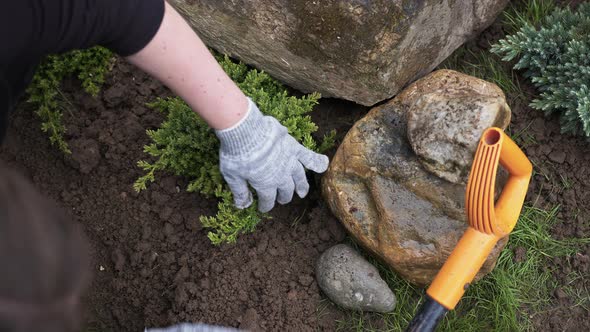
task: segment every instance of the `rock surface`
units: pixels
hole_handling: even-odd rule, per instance
[[[316,276],[318,284],[324,293],[335,303],[345,308],[355,310],[381,312],[383,313],[392,311],[394,309],[396,302],[395,296],[383,279],[381,279],[377,269],[352,248],[344,244],[339,244],[325,251],[320,257],[316,266]]]
[[[186,18],[208,45],[267,72],[272,76],[287,84],[304,92],[318,91],[325,97],[336,97],[351,100],[364,105],[372,105],[392,96],[408,83],[428,73],[471,36],[489,25],[509,0],[491,0],[487,1],[463,0],[384,1],[334,0],[315,1],[295,0],[169,0]]]
[[[467,227],[464,211],[465,186],[447,181],[426,170],[418,157],[412,149],[407,137],[407,122],[410,117],[409,113],[422,96],[433,94],[453,96],[462,92],[479,91],[479,95],[486,95],[484,88],[490,84],[452,71],[442,69],[412,84],[393,100],[373,109],[350,130],[335,155],[327,172],[323,178],[322,188],[324,196],[334,214],[345,226],[351,235],[368,250],[381,258],[400,275],[414,284],[424,286],[432,280],[455,246]],[[478,274],[477,279],[491,271],[500,252],[507,241],[502,239],[494,249]],[[441,129],[434,125],[433,130]]]
[[[481,134],[485,129],[493,126],[506,129],[510,121],[511,113],[503,92],[495,85],[473,77],[449,71],[440,71],[422,81],[422,85],[434,85],[443,77],[447,82],[445,88],[423,93],[410,107],[408,115],[408,139],[413,150],[419,158],[424,167],[438,176],[454,183],[467,184],[468,175]]]

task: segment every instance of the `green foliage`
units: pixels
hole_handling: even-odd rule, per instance
[[[590,243],[590,238],[557,240],[550,236],[549,230],[556,219],[557,208],[547,211],[525,206],[515,229],[511,234],[507,246],[501,253],[494,270],[488,275],[471,286],[455,310],[448,313],[437,331],[532,331],[531,318],[549,304],[556,283],[551,276],[551,271],[547,266],[548,258],[573,255],[577,252],[580,245]],[[379,314],[385,323],[385,331],[404,331],[420,304],[424,292],[402,279],[379,262],[372,259],[372,262],[378,266],[381,275],[396,295],[398,302],[393,312],[385,314]],[[342,322],[340,327],[344,330],[369,331],[374,330],[369,324],[366,315],[350,312],[350,319]],[[526,259],[516,261],[514,252],[518,248],[526,250]],[[590,294],[579,294],[587,298]]]
[[[538,27],[546,16],[547,16],[555,9],[556,5],[554,0],[528,0],[524,1],[511,1],[509,6],[503,13],[503,23],[508,33],[514,33],[526,25],[531,25],[535,27]]]
[[[251,98],[258,106],[263,113],[274,117],[283,125],[288,129],[290,135],[309,149],[317,150],[317,145],[311,134],[318,130],[317,126],[311,121],[311,117],[306,114],[312,111],[314,105],[316,105],[320,95],[316,93],[300,98],[293,96],[289,96],[287,89],[267,74],[263,72],[252,69],[250,69],[242,63],[237,63],[232,61],[226,56],[218,56],[217,59],[222,67],[243,92]]]
[[[544,111],[547,115],[555,113],[559,114],[562,128],[562,132],[590,136],[590,60],[588,56],[590,49],[590,3],[580,5],[577,12],[573,12],[568,8],[556,10],[542,22],[542,27],[538,30],[530,24],[525,24],[516,34],[508,36],[492,47],[492,52],[502,55],[504,61],[511,61],[517,59],[514,69],[525,70],[525,74],[540,91],[540,96],[532,101],[531,107]]]
[[[29,101],[38,107],[36,114],[41,118],[43,131],[48,133],[52,144],[57,145],[59,149],[66,153],[71,153],[63,136],[66,130],[62,122],[63,111],[67,108],[65,104],[66,100],[60,89],[61,82],[66,76],[76,75],[81,82],[83,89],[93,96],[97,95],[104,81],[104,76],[110,69],[112,54],[109,50],[101,47],[96,47],[86,50],[77,50],[61,55],[51,55],[44,60],[39,67],[27,91],[29,95]]]
[[[336,144],[336,140],[337,130],[333,129],[323,137],[322,142],[318,148],[317,147],[317,152],[322,153],[323,153],[334,147]]]
[[[218,157],[219,142],[207,124],[194,113],[187,104],[178,98],[158,99],[150,106],[166,114],[167,118],[158,130],[147,130],[152,143],[144,147],[144,151],[156,160],[152,162],[139,161],[137,165],[147,172],[135,182],[134,187],[137,192],[146,188],[148,183],[153,182],[158,171],[166,171],[189,179],[188,191],[214,196],[219,199],[217,216],[201,217],[202,224],[211,230],[208,236],[214,244],[235,242],[238,234],[251,232],[264,216],[257,212],[255,205],[249,209],[239,210],[233,207],[231,193],[225,184],[219,170]],[[258,106],[262,113],[275,117],[286,127],[291,135],[305,146],[316,151],[329,148],[334,143],[335,131],[326,136],[319,147],[311,135],[318,129],[309,115],[320,96],[316,93],[299,98],[289,95],[285,87],[263,72],[251,69],[242,63],[235,63],[227,57],[217,57],[218,61],[232,79]]]
[[[256,205],[254,204],[248,208],[241,210],[236,209],[233,205],[232,195],[228,190],[218,189],[216,196],[221,199],[218,205],[218,211],[216,216],[209,217],[201,215],[200,220],[204,227],[215,230],[208,233],[208,237],[214,245],[218,245],[224,243],[234,243],[241,233],[248,233],[254,231],[255,227],[261,220],[261,216],[257,209]]]
[[[139,160],[138,165],[147,173],[136,181],[134,185],[135,190],[139,191],[147,188],[147,183],[155,181],[155,172],[166,170],[175,175],[187,177],[190,181],[187,190],[191,192],[195,191],[209,196],[213,195],[223,185],[223,180],[218,168],[218,155],[219,143],[212,131],[207,125],[188,105],[178,98],[159,99],[149,106],[167,115],[167,120],[161,124],[159,129],[146,131],[152,142],[144,147],[144,152],[157,159],[154,163]]]

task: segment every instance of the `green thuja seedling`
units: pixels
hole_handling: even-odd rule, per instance
[[[142,160],[137,163],[146,173],[135,182],[134,187],[137,192],[146,189],[148,184],[156,180],[156,173],[163,171],[185,177],[190,180],[186,191],[200,193],[207,196],[213,196],[219,199],[218,212],[215,216],[201,217],[202,224],[210,230],[208,236],[214,244],[235,242],[239,234],[251,232],[264,216],[257,211],[254,203],[249,209],[239,210],[234,207],[231,194],[220,173],[218,155],[219,143],[215,135],[205,122],[196,115],[185,102],[178,98],[157,99],[149,106],[165,114],[166,119],[157,130],[147,130],[152,143],[144,147],[144,151],[153,158],[152,162]],[[217,59],[223,68],[245,94],[249,96],[258,106],[262,113],[273,116],[286,127],[291,135],[305,146],[316,151],[330,148],[334,143],[335,131],[328,134],[319,146],[311,135],[318,129],[308,114],[321,96],[316,93],[304,96],[299,98],[289,95],[285,87],[265,73],[248,67],[242,63],[233,62],[227,57],[218,56]]]
[[[221,188],[216,191],[216,195],[220,200],[218,203],[218,213],[214,216],[202,216],[200,220],[204,227],[212,229],[207,235],[213,244],[232,243],[236,241],[238,236],[242,233],[248,233],[253,231],[263,216],[258,212],[255,204],[243,210],[236,209],[233,205],[232,193]]]
[[[531,102],[531,107],[543,111],[547,114],[559,114],[562,132],[567,133],[584,135],[590,138],[590,60],[589,55],[590,49],[590,3],[585,3],[580,5],[575,13],[570,8],[556,9],[543,20],[539,29],[528,23],[516,33],[507,37],[492,47],[492,52],[502,55],[505,61],[518,60],[513,68],[525,71],[525,75],[530,79],[540,92],[539,96]]]
[[[104,76],[110,70],[113,56],[110,51],[100,46],[85,50],[77,50],[61,55],[52,55],[46,58],[40,65],[27,91],[29,97],[28,101],[36,105],[37,109],[36,113],[42,121],[41,129],[49,135],[50,141],[65,153],[71,153],[64,139],[65,128],[62,122],[62,118],[65,107],[65,98],[60,89],[61,83],[66,76],[76,75],[81,82],[83,89],[92,96],[96,96],[104,82]]]
[[[138,165],[147,173],[135,182],[134,187],[137,192],[147,188],[147,183],[155,181],[156,171],[167,171],[175,175],[187,177],[190,181],[187,189],[192,192],[196,191],[208,196],[214,195],[217,189],[222,186],[223,180],[218,167],[218,153],[219,143],[211,130],[203,120],[185,103],[179,98],[159,99],[155,102],[147,105],[167,115],[167,120],[156,130],[148,130],[147,133],[153,142],[144,147],[144,152],[157,159],[152,163],[139,160]]]

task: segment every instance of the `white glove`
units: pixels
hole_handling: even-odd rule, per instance
[[[299,144],[275,118],[263,115],[254,103],[249,99],[248,113],[239,123],[230,128],[215,131],[220,141],[220,169],[233,194],[235,206],[242,209],[251,205],[253,200],[248,184],[256,191],[258,198],[258,209],[262,212],[269,212],[274,206],[275,200],[282,205],[291,202],[294,190],[302,198],[306,196],[309,190],[309,185],[306,178],[304,167],[318,173],[326,172],[329,162],[328,157],[314,152]]]
[[[243,331],[236,329],[210,325],[199,323],[195,324],[191,323],[184,323],[176,325],[165,328],[145,329],[145,332],[238,332]]]

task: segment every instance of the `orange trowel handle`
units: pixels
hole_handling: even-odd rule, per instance
[[[449,310],[454,308],[490,253],[497,241],[510,233],[515,226],[525,198],[532,171],[532,165],[525,155],[511,139],[500,128],[489,128],[483,134],[474,158],[466,193],[466,211],[470,225],[426,292],[431,298]],[[494,205],[495,180],[498,162],[509,172],[510,176],[497,202]]]
[[[496,222],[498,228],[496,232],[505,236],[509,234],[515,226],[521,211],[529,185],[530,180],[532,173],[532,164],[518,146],[507,135],[502,132],[504,138],[502,146],[502,151],[500,155],[500,163],[504,169],[508,171],[510,175],[501,195],[496,202],[494,212],[495,210]]]

